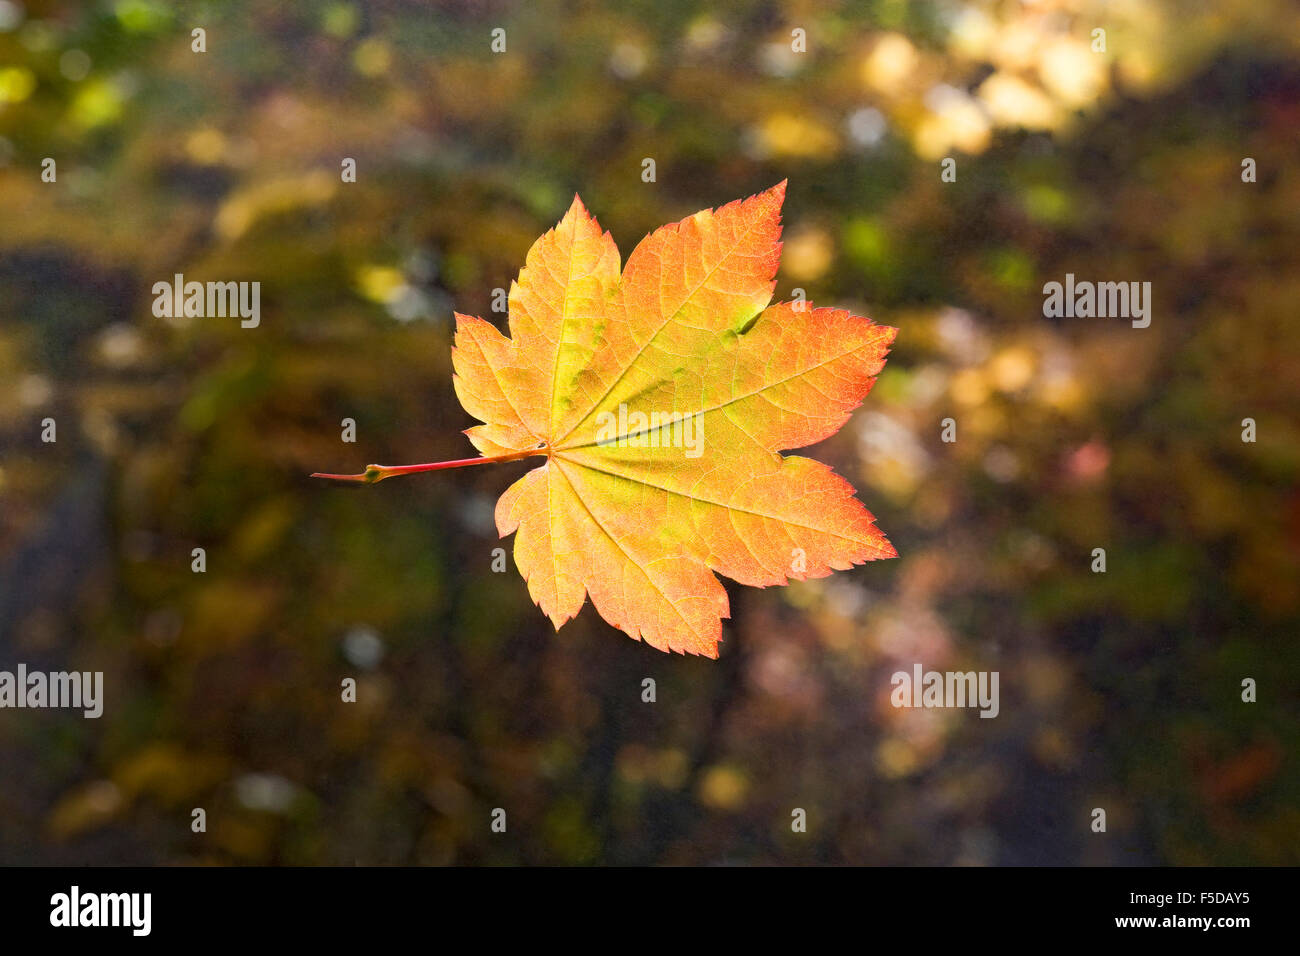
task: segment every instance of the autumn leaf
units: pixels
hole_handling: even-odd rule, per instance
[[[779,585],[897,554],[848,483],[820,461],[779,454],[834,435],[870,390],[897,331],[843,311],[800,302],[770,305],[779,259],[784,182],[764,193],[660,228],[640,242],[622,269],[618,249],[577,197],[561,222],[535,243],[509,296],[509,338],[480,318],[458,314],[453,358],[455,390],[465,410],[483,423],[465,432],[484,458],[413,466],[371,466],[352,480],[378,481],[396,474],[539,456],[547,460],[514,483],[497,502],[496,523],[502,537],[515,533],[514,556],[531,596],[557,628],[577,614],[588,596],[605,621],[659,649],[715,657],[729,601],[717,573],[751,586]]]

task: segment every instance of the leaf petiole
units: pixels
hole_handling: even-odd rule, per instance
[[[538,448],[501,455],[440,462],[395,466],[388,466],[373,464],[368,465],[362,474],[349,475],[322,473],[314,473],[309,477],[372,484],[390,477],[432,471],[494,463],[501,463],[519,460],[536,455],[549,455],[550,449],[546,445]]]

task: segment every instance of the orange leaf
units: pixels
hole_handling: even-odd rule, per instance
[[[847,482],[818,461],[778,452],[812,444],[838,431],[874,384],[896,331],[840,310],[770,302],[780,255],[781,184],[766,192],[661,228],[640,242],[621,271],[618,249],[577,197],[561,222],[535,243],[509,296],[509,338],[481,319],[458,314],[454,357],[456,393],[467,411],[484,423],[466,432],[485,457],[545,455],[546,463],[524,475],[502,495],[495,513],[500,535],[516,534],[514,556],[533,598],[557,628],[579,611],[588,595],[606,621],[657,648],[716,657],[728,598],[714,571],[754,587],[819,576],[896,553]],[[373,466],[372,481],[400,471]]]

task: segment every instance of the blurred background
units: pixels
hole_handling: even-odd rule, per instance
[[[97,722],[66,711],[0,711],[0,863],[433,864],[437,863],[1300,864],[1300,491],[1300,400],[1296,302],[1300,300],[1300,21],[1291,2],[942,2],[448,2],[198,3],[0,0],[0,666],[105,671],[105,714]],[[492,573],[493,502],[531,463],[455,471],[348,489],[306,479],[308,473],[471,456],[448,365],[453,309],[504,322],[490,304],[577,191],[626,255],[650,229],[790,179],[778,296],[850,308],[901,330],[877,387],[841,433],[811,451],[851,479],[902,557],[782,589],[730,589],[734,612],[718,662],[660,654],[608,627],[589,606],[557,636],[514,571]],[[893,709],[889,676],[919,660],[928,668],[999,670],[1001,714]],[[1153,321],[1043,318],[1043,283],[1078,278],[1152,282]],[[261,281],[261,322],[153,317],[153,283],[186,280]],[[495,807],[508,810],[507,834],[488,830]],[[808,833],[791,833],[791,809],[807,810]],[[1259,703],[1240,701],[1245,677],[1259,681]],[[958,420],[957,443],[939,441],[943,418]],[[358,702],[340,703],[345,677],[358,679]],[[1092,808],[1107,809],[1107,833],[1091,833]],[[207,833],[191,832],[192,808],[207,810]],[[57,182],[41,182],[42,158],[57,160]],[[45,417],[57,420],[57,444],[40,441]],[[1090,571],[1095,547],[1107,549],[1107,573]],[[645,677],[657,680],[657,703],[640,701]],[[340,181],[343,158],[356,159],[357,182]],[[942,159],[956,159],[957,182],[941,182]],[[342,419],[356,420],[356,444],[341,442]]]

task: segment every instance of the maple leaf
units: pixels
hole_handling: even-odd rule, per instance
[[[786,183],[768,191],[660,228],[640,242],[622,269],[618,249],[577,197],[559,224],[535,242],[509,295],[509,338],[480,318],[458,314],[453,357],[455,390],[465,410],[484,423],[465,431],[483,458],[413,466],[369,466],[362,476],[322,476],[374,482],[398,474],[541,455],[547,460],[511,485],[497,502],[496,523],[502,537],[515,533],[514,556],[533,599],[557,628],[577,614],[588,596],[605,621],[656,648],[715,657],[729,601],[716,573],[758,587],[819,576],[897,554],[848,483],[820,461],[781,454],[835,434],[871,388],[897,331],[843,311],[802,302],[770,305],[780,254],[780,214]]]

